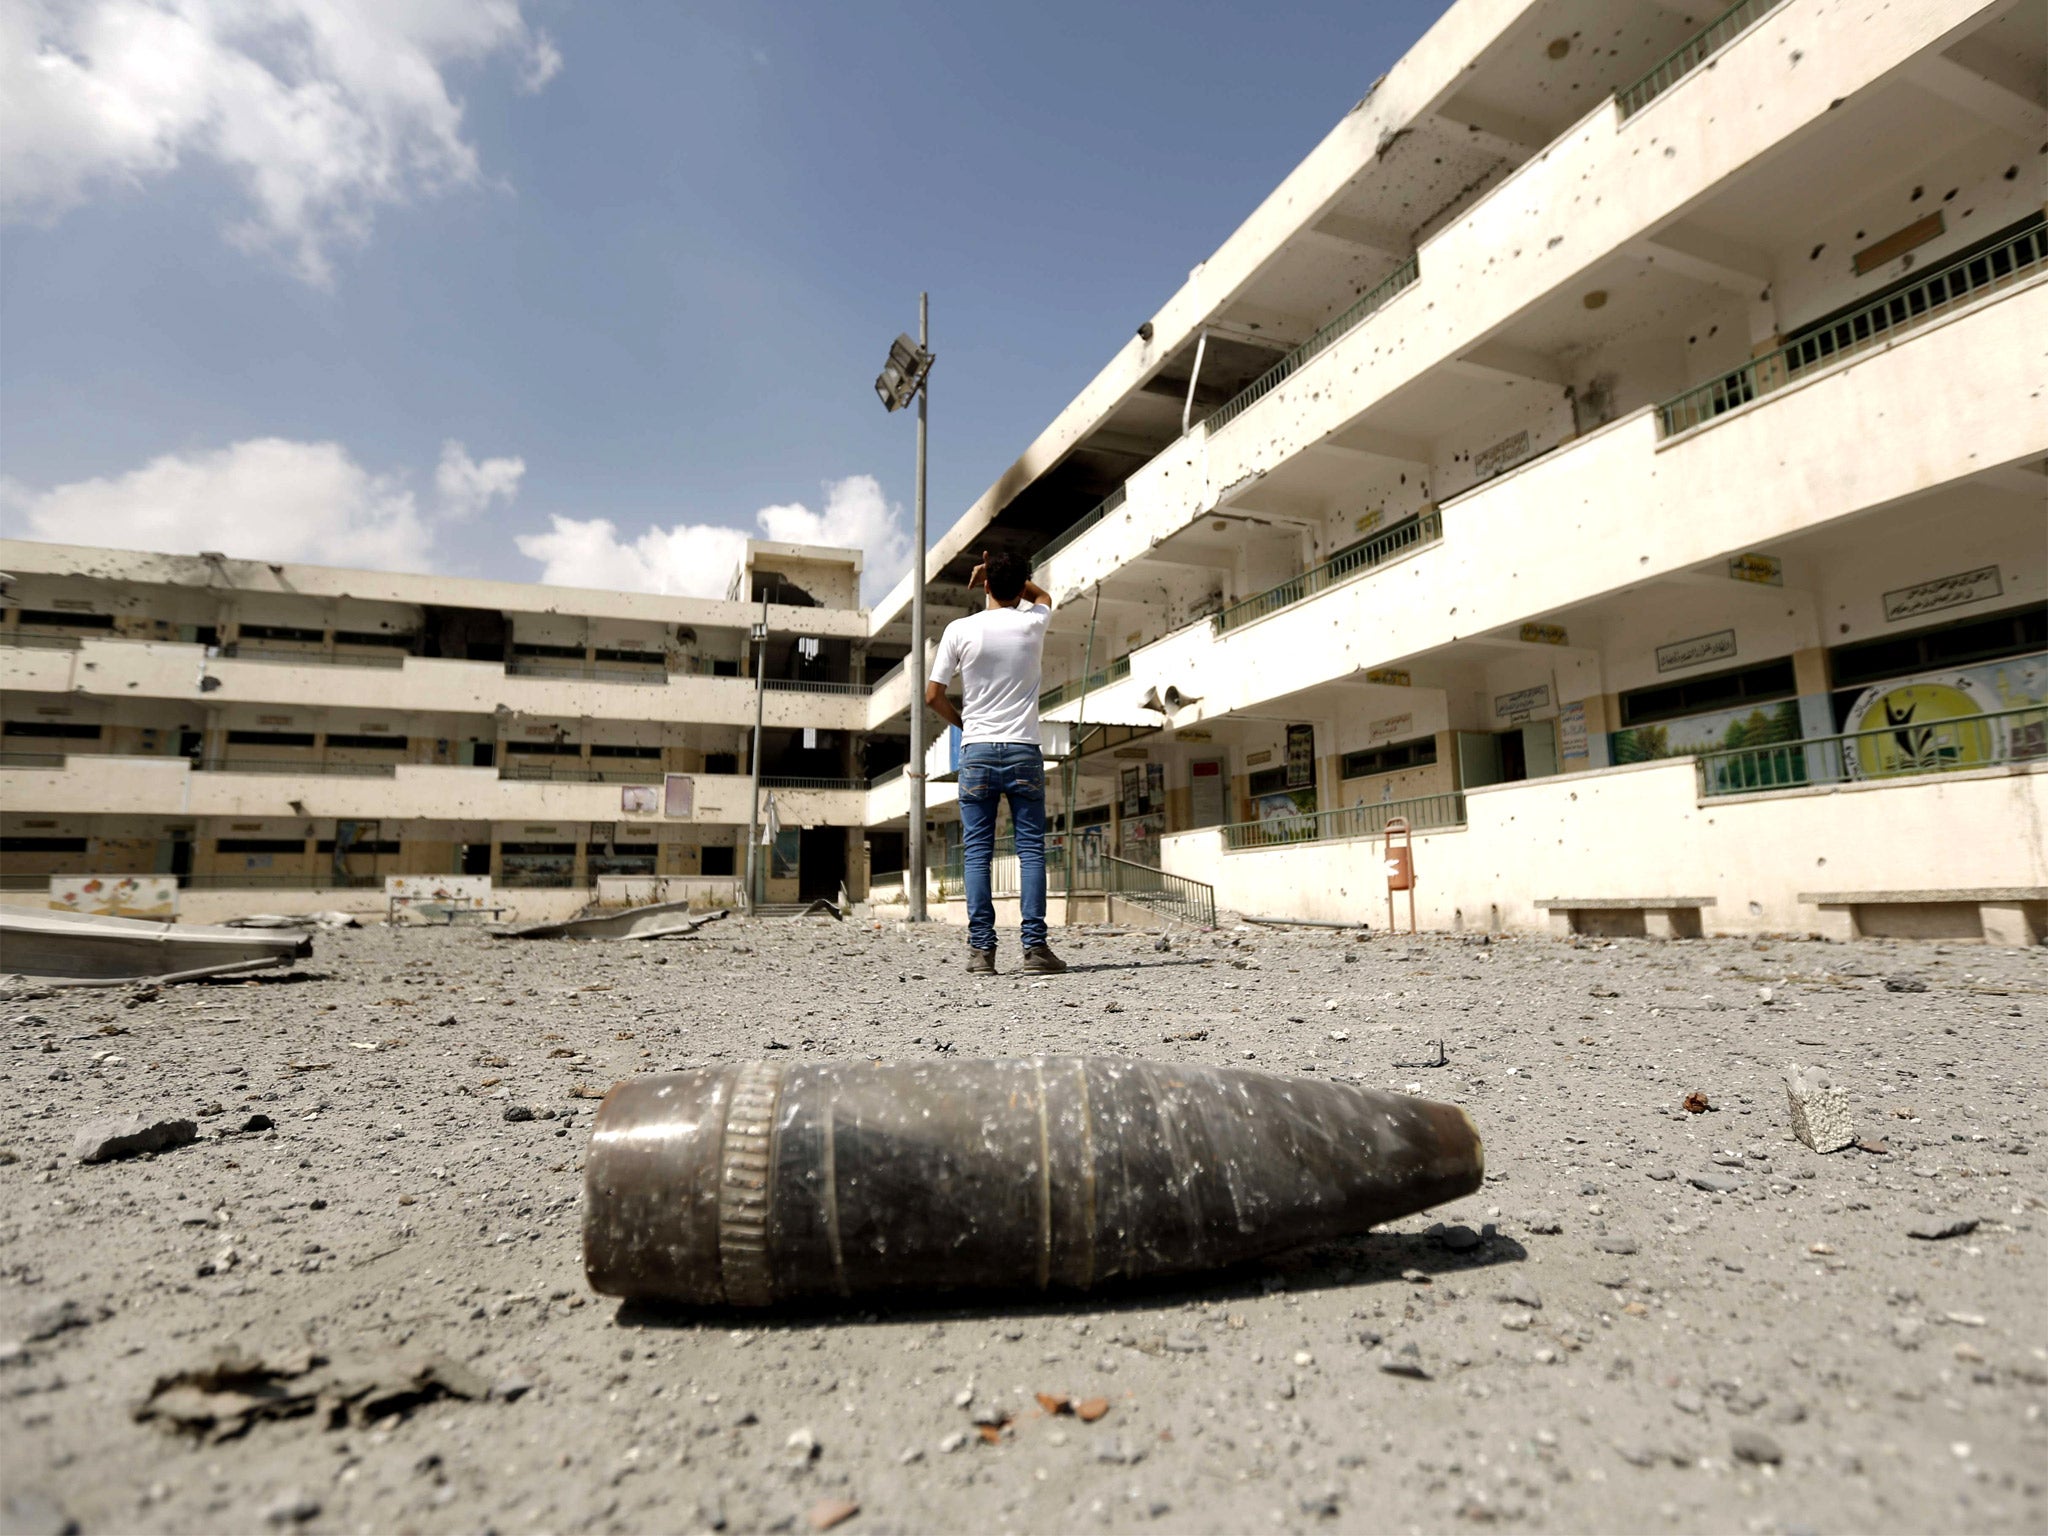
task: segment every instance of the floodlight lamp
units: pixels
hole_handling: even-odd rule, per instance
[[[923,386],[934,357],[906,334],[900,334],[891,347],[885,367],[875,381],[875,390],[886,409],[892,413],[910,404]]]

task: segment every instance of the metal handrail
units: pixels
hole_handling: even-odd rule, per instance
[[[1419,278],[1419,257],[1410,256],[1381,281],[1205,419],[1206,430],[1212,436],[1386,304],[1394,296]]]
[[[1782,0],[1740,0],[1634,82],[1616,93],[1615,100],[1621,118],[1624,122],[1725,47],[1758,20],[1778,6]]]
[[[1119,485],[1094,507],[1049,543],[1037,551],[1032,560],[1034,567],[1041,567],[1049,560],[1110,514],[1126,503],[1128,483]]]
[[[1097,670],[1084,679],[1067,681],[1041,692],[1038,706],[1041,711],[1052,709],[1072,697],[1077,697],[1129,676],[1131,671],[1131,659],[1128,654],[1114,660],[1103,668]]]
[[[581,663],[564,660],[516,657],[507,659],[504,670],[508,676],[525,676],[649,686],[666,686],[669,676],[665,663],[656,656],[645,669],[636,669],[615,664]]]
[[[866,779],[848,777],[778,776],[763,775],[759,781],[762,786],[768,788],[821,790],[862,790],[868,787]]]
[[[1659,438],[1668,437],[1703,424],[1795,381],[1806,370],[1888,343],[1951,310],[2021,278],[2048,262],[2048,225],[2038,225],[2006,241],[1933,270],[1913,284],[1855,310],[1704,385],[1678,395],[1657,407]]]
[[[1401,551],[1439,541],[1442,537],[1442,514],[1433,510],[1398,524],[1315,567],[1268,590],[1226,606],[1211,618],[1215,631],[1220,634],[1297,603],[1360,572],[1374,568]]]
[[[871,690],[871,685],[863,683],[817,680],[768,678],[763,681],[764,689],[771,691],[858,696],[866,696]]]
[[[587,762],[577,761],[575,766],[546,762],[527,763],[508,760],[500,765],[498,777],[504,781],[641,784],[661,784],[666,771],[660,763],[649,766],[596,767]]]
[[[1389,819],[1403,817],[1414,830],[1450,828],[1466,825],[1465,793],[1458,790],[1430,795],[1312,812],[1301,812],[1267,820],[1224,824],[1221,828],[1225,850],[1237,851],[1305,843],[1382,836]]]
[[[296,651],[246,645],[239,642],[230,642],[220,648],[219,659],[265,663],[335,666],[359,666],[383,669],[403,668],[408,653],[389,654],[369,653],[360,654],[325,651]]]
[[[394,777],[398,763],[361,763],[312,760],[211,758],[191,762],[194,771],[261,774],[370,777]]]
[[[81,648],[83,636],[72,634],[46,634],[15,629],[0,630],[0,646],[22,648],[74,650]]]
[[[1700,798],[1929,775],[2024,762],[2048,761],[2048,706],[2039,704],[1977,715],[1914,722],[1851,733],[1696,753]]]
[[[1214,928],[1216,921],[1215,889],[1212,885],[1167,872],[1147,864],[1106,854],[1103,860],[1103,888],[1111,894],[1122,895],[1158,910],[1164,910],[1206,928]]]

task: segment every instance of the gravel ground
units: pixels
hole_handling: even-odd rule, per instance
[[[715,927],[697,941],[516,944],[465,931],[326,932],[297,976],[141,991],[18,994],[0,1006],[0,1470],[2,1531],[807,1531],[856,1504],[842,1531],[1448,1529],[1472,1521],[1575,1530],[1779,1531],[2048,1529],[2048,1247],[2042,1232],[2048,953],[1900,944],[1411,939],[1229,926],[1216,934],[1069,933],[1070,976],[967,978],[959,932],[813,920]],[[1490,1173],[1479,1195],[1362,1238],[1219,1276],[1080,1297],[921,1302],[783,1317],[623,1309],[586,1291],[579,1256],[580,1167],[597,1094],[619,1075],[755,1056],[774,1047],[823,1056],[1129,1054],[1334,1076],[1461,1102],[1486,1138]],[[156,1383],[227,1348],[277,1367],[271,1406],[338,1376],[392,1382],[392,1353],[453,1361],[379,1417],[375,1398],[201,1439],[134,1416]],[[1792,1139],[1781,1073],[1793,1061],[1833,1073],[1871,1150],[1819,1156]],[[193,1118],[198,1141],[157,1155],[82,1165],[73,1138],[93,1118],[128,1111]],[[1037,1393],[1107,1399],[1094,1422],[1041,1408]],[[1974,1230],[1923,1240],[1909,1228],[1973,1222]],[[1443,1040],[1448,1066],[1400,1068]]]

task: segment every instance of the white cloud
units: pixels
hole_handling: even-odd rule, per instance
[[[622,540],[615,524],[606,518],[582,520],[555,515],[548,533],[517,536],[519,552],[543,565],[540,581],[546,584],[635,590],[686,596],[723,597],[744,550],[747,535],[739,530],[710,524],[676,524],[667,528],[651,527],[630,540]],[[756,513],[757,524],[766,539],[864,550],[863,592],[870,597],[888,588],[909,565],[911,538],[900,507],[889,504],[874,476],[857,475],[826,483],[823,509],[815,512],[801,504],[775,504]]]
[[[435,477],[436,493],[441,515],[453,519],[469,518],[487,509],[493,500],[502,499],[508,502],[515,498],[526,467],[522,457],[495,457],[478,462],[470,457],[462,443],[452,439],[444,442]]]
[[[17,218],[51,219],[108,185],[134,186],[190,160],[212,160],[240,181],[252,208],[226,232],[245,249],[276,253],[311,284],[331,283],[333,248],[366,240],[379,207],[478,180],[477,150],[463,135],[462,106],[451,96],[444,69],[509,53],[527,90],[538,90],[561,68],[561,54],[546,33],[530,28],[513,0],[0,0],[0,101],[4,101],[8,151],[0,157],[0,211]]]
[[[414,571],[432,568],[437,526],[421,509],[403,473],[378,474],[363,467],[339,443],[260,438],[205,452],[164,455],[122,475],[80,481],[37,492],[12,483],[0,487],[9,525],[44,541],[180,553],[215,551],[242,558]],[[436,479],[441,504],[466,513],[515,494],[524,466],[518,459],[489,459],[478,465],[453,441],[445,447]],[[458,494],[450,497],[451,463]]]

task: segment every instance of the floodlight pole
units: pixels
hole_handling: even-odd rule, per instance
[[[927,414],[929,379],[928,372],[918,392],[911,638],[910,744],[907,867],[908,919],[913,922],[926,921],[925,785],[926,729],[926,552]],[[928,292],[920,294],[919,347],[929,351]]]
[[[765,659],[768,630],[767,618],[768,600],[764,591],[761,606],[761,616],[753,627],[753,636],[757,645],[756,686],[756,719],[752,745],[751,764],[750,824],[745,868],[746,882],[744,910],[751,918],[757,905],[756,886],[757,857],[759,852],[761,767],[765,690]]]

